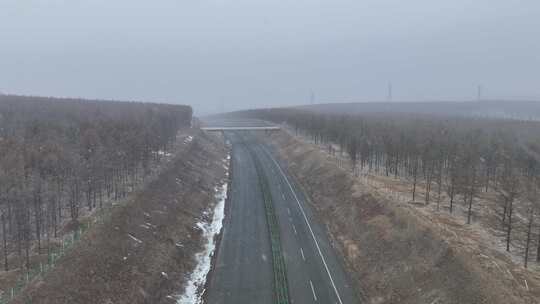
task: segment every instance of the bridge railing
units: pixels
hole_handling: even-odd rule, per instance
[[[224,127],[216,126],[210,126],[206,127],[201,127],[202,130],[209,131],[248,131],[253,130],[251,131],[261,130],[263,131],[268,130],[272,131],[273,130],[278,130],[282,129],[278,126],[255,126],[251,127],[247,126],[237,127],[226,126],[228,127],[222,126]]]

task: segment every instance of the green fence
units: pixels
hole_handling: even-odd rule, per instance
[[[84,232],[88,230],[90,224],[89,223],[80,226],[78,229],[62,238],[60,247],[51,250],[46,263],[41,263],[33,268],[28,269],[25,273],[20,276],[14,287],[3,291],[5,292],[0,297],[0,304],[6,304],[18,295],[27,284],[38,276],[42,276],[55,266],[58,259],[64,255],[81,237]]]

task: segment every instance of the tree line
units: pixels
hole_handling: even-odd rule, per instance
[[[10,270],[10,261],[17,261],[15,266],[29,268],[32,249],[40,253],[46,249],[49,253],[51,239],[57,236],[64,222],[76,227],[82,208],[92,209],[102,207],[105,201],[122,199],[139,182],[151,172],[151,168],[168,151],[175,139],[179,129],[190,126],[193,110],[188,106],[134,102],[122,102],[44,98],[2,95],[0,102],[0,227],[3,256],[3,269]]]
[[[429,114],[377,113],[347,115],[343,114],[327,114],[303,109],[277,108],[245,111],[231,114],[236,116],[262,119],[291,126],[297,134],[301,132],[309,137],[316,143],[327,145],[330,153],[336,153],[332,144],[337,144],[350,159],[353,171],[369,171],[410,181],[412,201],[418,200],[418,193],[422,193],[424,204],[436,203],[437,211],[444,204],[450,213],[454,213],[457,202],[466,209],[466,223],[470,224],[474,218],[474,206],[482,192],[492,192],[496,198],[496,212],[505,241],[506,250],[511,251],[511,244],[524,251],[524,266],[527,267],[534,240],[536,244],[536,261],[540,263],[540,226],[535,222],[540,214],[540,200],[537,193],[540,186],[540,122],[483,118],[472,118]],[[514,240],[516,226],[520,241]],[[516,217],[517,211],[525,215]]]

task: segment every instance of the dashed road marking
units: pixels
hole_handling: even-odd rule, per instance
[[[295,225],[294,224],[292,225],[295,235],[297,235],[297,231]]]
[[[302,248],[300,248],[301,255],[303,260],[306,261],[306,259]]]
[[[317,301],[317,297],[315,291],[312,281],[311,280],[309,281],[313,295],[315,301]]]
[[[340,304],[343,304],[341,297],[338,291],[325,259],[314,233],[310,223],[304,210],[291,184],[282,169],[277,162],[270,154],[267,150],[263,148],[263,150],[273,162],[278,169],[282,176],[286,182],[292,194],[295,199],[300,210],[309,229],[311,235],[323,264],[328,275],[332,286]]]

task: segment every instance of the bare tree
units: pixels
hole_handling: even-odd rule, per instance
[[[514,202],[520,190],[521,185],[521,181],[513,160],[508,152],[510,150],[501,151],[501,158],[504,159],[501,170],[497,177],[497,185],[496,189],[500,202],[504,207],[502,221],[506,228],[506,250],[510,251],[511,235],[513,224]]]

